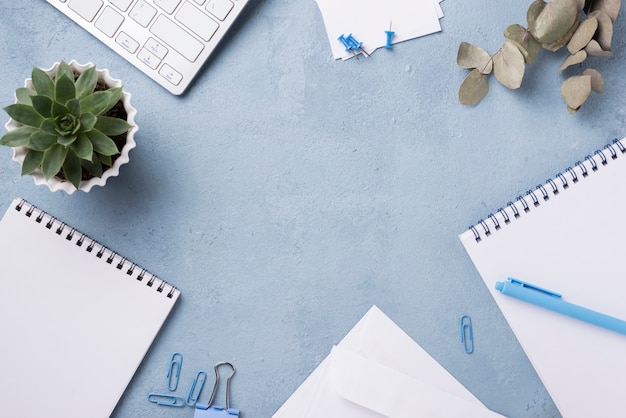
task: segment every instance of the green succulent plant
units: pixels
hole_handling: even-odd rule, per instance
[[[126,133],[131,127],[126,120],[106,114],[121,100],[123,88],[119,87],[106,89],[98,88],[98,76],[95,66],[89,67],[76,78],[74,73],[67,63],[61,62],[58,66],[54,77],[49,76],[46,72],[38,68],[32,70],[32,88],[24,87],[16,89],[16,103],[5,107],[6,113],[21,126],[0,137],[0,145],[11,147],[25,147],[27,152],[22,165],[22,175],[31,174],[40,167],[46,179],[56,176],[64,177],[77,188],[83,178],[84,172],[87,177],[101,177],[104,170],[112,165],[113,156],[120,152],[112,137]]]

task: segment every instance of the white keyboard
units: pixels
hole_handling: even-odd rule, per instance
[[[248,0],[45,0],[58,9],[172,93],[178,95],[184,91],[238,16]]]

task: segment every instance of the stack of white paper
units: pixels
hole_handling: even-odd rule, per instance
[[[352,34],[355,39],[363,43],[362,48],[369,54],[375,50],[388,44],[386,31],[395,32],[390,43],[393,44],[437,32],[441,31],[439,19],[443,17],[443,12],[439,4],[441,0],[316,0],[321,11],[327,31],[334,59],[348,59],[355,55],[355,51],[346,51],[346,47],[338,38],[342,35],[347,36]]]
[[[502,417],[487,408],[380,310],[375,305],[342,340],[275,414],[273,418],[323,418],[334,417],[352,418],[477,417]]]

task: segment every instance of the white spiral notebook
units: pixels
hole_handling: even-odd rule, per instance
[[[22,200],[14,200],[0,222],[0,357],[3,362],[0,373],[1,399],[0,416],[16,418],[45,417],[109,417],[179,296],[180,291],[52,216]]]
[[[549,180],[489,215],[459,236],[486,285],[561,413],[565,417],[626,417],[626,404],[623,400],[626,386],[626,336],[531,304],[502,294],[495,289],[495,283],[513,277],[562,294],[563,300],[626,320],[626,219],[626,139],[614,142],[586,157]]]

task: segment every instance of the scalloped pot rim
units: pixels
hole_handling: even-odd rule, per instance
[[[88,192],[95,186],[104,186],[109,178],[117,176],[121,166],[129,162],[129,153],[131,149],[135,148],[136,144],[134,136],[138,129],[135,122],[135,118],[137,111],[130,103],[131,95],[128,91],[123,91],[122,102],[127,113],[127,121],[132,127],[128,132],[125,146],[121,149],[121,155],[114,161],[113,166],[103,172],[102,177],[94,177],[88,180],[81,181],[78,189],[68,181],[55,177],[46,180],[40,168],[31,174],[36,185],[47,185],[52,192],[61,190],[69,194],[73,193],[77,190]],[[122,87],[122,81],[111,77],[108,69],[97,69],[98,76],[100,80],[110,87]],[[23,147],[14,147],[12,159],[21,165],[26,155],[26,149]],[[95,65],[90,62],[86,64],[80,64],[73,60],[67,63],[74,71],[81,72]],[[15,129],[21,125],[11,119],[4,125],[8,132]],[[52,76],[56,74],[56,70],[60,62],[56,62],[50,69],[44,69],[45,72]],[[27,78],[24,83],[24,87],[32,88],[32,82],[31,78]]]

